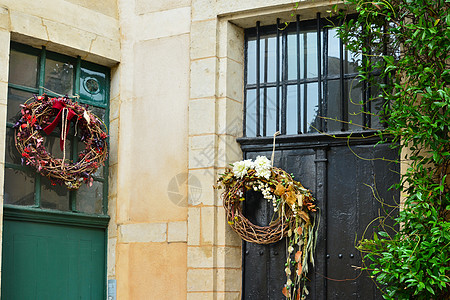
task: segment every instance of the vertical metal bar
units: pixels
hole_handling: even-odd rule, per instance
[[[323,57],[324,67],[323,74],[324,72],[323,89],[323,116],[326,117],[328,116],[328,28],[324,26],[323,33]],[[327,131],[327,127],[328,121],[324,118],[323,126],[322,130],[326,132]]]
[[[278,17],[277,22],[277,26],[276,45],[276,130],[280,132],[280,20]]]
[[[302,121],[301,113],[302,109],[301,108],[301,99],[300,78],[300,17],[298,14],[296,17],[296,32],[297,50],[296,54],[297,54],[297,103],[297,133],[300,134],[302,133],[302,126],[301,119]]]
[[[390,25],[386,21],[383,30],[383,56],[385,56],[388,54],[388,50],[387,45],[388,47],[388,42],[389,36],[387,33],[388,28],[386,28]],[[383,82],[386,87],[388,83],[388,79],[387,76],[383,76]],[[385,120],[389,117],[383,114],[382,116],[382,112],[377,113],[380,114],[380,119],[385,119]],[[385,101],[385,99],[383,99],[383,109],[386,105],[390,105]],[[386,128],[387,126],[387,122],[383,122],[383,127]]]
[[[286,130],[287,124],[286,125],[287,111],[287,91],[288,65],[287,58],[288,60],[287,37],[287,31],[285,30],[282,35],[282,84],[281,107],[281,134],[285,135],[286,134]]]
[[[308,131],[307,117],[308,105],[308,84],[305,83],[303,87],[303,132],[307,133]],[[303,66],[304,71],[303,78],[307,80],[308,74],[308,67],[307,69],[308,61],[308,54],[307,56],[308,49],[308,45],[307,32],[304,32],[303,34],[304,52],[303,56],[303,60],[304,68]]]
[[[261,22],[257,21],[256,26],[257,39],[256,44],[256,95],[256,128],[256,136],[261,136],[260,123],[261,118],[260,113],[260,23]]]
[[[263,136],[267,136],[267,87],[265,84],[264,88],[263,117]],[[264,60],[264,83],[266,83],[267,85],[268,79],[268,39],[266,38],[264,39],[265,43]]]
[[[317,119],[318,121],[316,125],[318,126],[318,130],[322,131],[323,129],[323,119],[321,118],[323,115],[322,91],[322,74],[321,62],[322,64],[321,57],[321,21],[320,17],[321,17],[320,13],[317,13],[317,61],[318,83],[318,117]]]
[[[366,109],[366,113],[364,113],[365,119],[365,127],[367,128],[371,127],[371,101],[370,103],[371,92],[370,81],[369,82],[365,81],[365,97]],[[368,55],[366,57],[367,62],[369,67],[371,64],[371,58],[372,52],[370,47],[368,38],[367,37],[366,42],[366,43],[368,51]],[[371,72],[366,74],[370,80],[370,78],[372,76]]]
[[[347,116],[347,104],[345,100],[344,75],[344,46],[342,40],[343,39],[339,39],[340,51],[340,99],[341,113],[340,117],[342,122],[341,123],[341,131],[345,131],[346,130],[348,126],[345,122],[348,121]]]
[[[244,138],[246,136],[247,118],[246,119],[247,111],[247,79],[248,73],[247,75],[248,69],[248,39],[247,34],[245,34],[244,39],[244,96],[243,117],[243,134]]]
[[[368,128],[367,119],[367,115],[368,111],[367,109],[368,105],[367,88],[367,80],[363,80],[362,85],[362,104],[363,102],[362,111],[362,124],[364,129]],[[362,65],[363,69],[366,73],[366,77],[368,75],[366,65],[367,67],[367,60],[368,58],[367,53],[361,53],[362,57]],[[368,44],[367,36],[364,40],[364,46],[367,48]],[[361,30],[364,30],[364,26],[362,26]]]
[[[80,91],[81,75],[81,58],[79,55],[77,58],[75,69],[74,88],[73,92],[74,96],[79,96]],[[78,158],[78,137],[74,136],[71,138],[72,148],[72,160],[75,162]],[[69,194],[69,206],[71,210],[71,211],[75,212],[76,210],[76,195],[77,195],[76,191],[70,191]],[[76,100],[79,101],[79,99]]]
[[[316,155],[315,161],[316,177],[316,190],[315,192],[317,199],[321,199],[320,226],[318,227],[318,231],[316,257],[317,257],[314,275],[314,279],[315,284],[313,288],[314,299],[327,299],[327,265],[328,261],[327,256],[327,202],[327,146],[315,149]]]
[[[39,71],[39,93],[41,96],[44,92],[45,76],[46,54],[46,47],[44,46],[43,45],[40,56]],[[35,191],[34,195],[35,205],[36,207],[40,207],[41,203],[41,176],[37,174],[35,176],[35,187],[34,185]]]

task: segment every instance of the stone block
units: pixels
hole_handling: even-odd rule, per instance
[[[116,243],[116,268],[117,290],[117,299],[130,299],[129,295],[130,267],[129,268],[130,260],[130,244]]]
[[[202,207],[201,210],[201,245],[213,245],[215,241],[215,228],[216,208],[214,207]]]
[[[188,209],[188,245],[200,245],[200,208],[190,207]]]
[[[42,19],[42,26],[44,26],[49,41],[59,44],[67,46],[87,52],[89,52],[91,48],[92,44],[97,37],[95,33],[84,31],[72,26],[46,19]]]
[[[216,111],[216,107],[215,98],[207,98],[203,99],[198,99],[189,101],[189,135],[194,135],[213,134],[215,133]]]
[[[118,163],[118,155],[119,135],[119,119],[115,119],[110,121],[109,128],[109,163],[110,165],[114,165]]]
[[[187,253],[186,244],[182,243],[156,244],[139,243],[130,245],[129,258],[129,272],[125,274],[129,275],[128,288],[128,295],[125,297],[118,297],[118,299],[185,299],[186,295],[186,276]]]
[[[182,7],[186,7],[190,6],[191,2],[190,0],[160,0],[154,1],[140,0],[136,0],[135,9],[135,13],[138,15],[145,14],[153,12],[168,10],[169,10]]]
[[[214,269],[188,269],[187,274],[187,291],[189,292],[214,291],[214,277],[215,273]]]
[[[216,94],[216,85],[217,77],[218,61],[216,57],[211,57],[213,58],[208,58],[196,60],[191,62],[191,71],[190,94],[190,98],[192,99],[210,97],[214,97]]]
[[[215,293],[209,292],[201,293],[203,292],[188,292],[187,295],[187,300],[216,300]]]
[[[43,24],[42,18],[24,13],[18,10],[11,10],[10,13],[11,31],[21,34],[34,37],[34,38],[39,39],[43,41],[48,41],[49,38],[46,27]]]
[[[6,117],[7,110],[7,106],[4,104],[0,104],[0,126],[2,126],[0,130],[0,142],[1,140],[0,144],[0,163],[4,163],[5,161],[5,146],[6,146],[4,141],[6,140],[6,121],[7,115]],[[3,195],[3,187],[1,190],[1,194]],[[1,183],[5,182],[2,179]],[[3,173],[4,171],[5,170],[0,171]]]
[[[210,268],[214,267],[214,248],[211,246],[201,246],[199,247],[188,247],[188,251],[187,266],[189,268]]]
[[[217,291],[229,292],[233,291],[238,293],[241,289],[242,275],[241,276],[242,272],[240,269],[217,269],[216,268],[215,273],[217,280]]]
[[[222,207],[218,207],[216,219],[217,225],[217,234],[216,245],[223,245],[230,246],[241,247],[242,241],[238,234],[235,233],[227,223],[225,211]]]
[[[89,52],[86,56],[82,57],[83,59],[95,62],[100,57],[105,57],[113,60],[119,62],[121,58],[120,39],[114,39],[97,34],[94,39],[90,40]]]
[[[4,85],[8,82],[9,58],[10,37],[10,33],[8,31],[0,30],[0,83],[2,84],[0,87],[0,100],[2,103],[6,103],[7,95],[7,86]]]
[[[3,30],[9,31],[10,29],[10,20],[9,11],[7,7],[0,6],[0,29],[5,29]]]
[[[228,135],[236,137],[241,137],[243,132],[243,103],[234,100],[229,98],[219,98],[217,101],[218,105],[217,120],[217,131],[219,135]]]
[[[108,172],[109,170],[108,183],[108,196],[111,197],[116,197],[117,193],[117,183],[118,169],[118,165],[116,164],[112,165],[109,165]]]
[[[182,7],[179,8],[157,12],[140,15],[135,17],[135,28],[145,28],[149,30],[136,30],[136,38],[138,41],[142,41],[186,34],[190,32],[190,27],[191,7]]]
[[[116,0],[91,1],[81,0],[68,0],[68,2],[70,2],[76,5],[85,7],[86,8],[97,12],[117,19],[118,17],[117,4]]]
[[[233,60],[226,58],[220,58],[219,61],[219,76],[220,80],[219,89],[219,97],[225,97],[230,98],[239,102],[243,102],[244,94],[244,85],[243,87],[244,79],[244,65]]]
[[[116,204],[117,200],[116,196],[109,196],[108,199],[108,214],[110,217],[110,219],[108,227],[108,238],[116,238],[117,236],[117,227],[116,218],[117,220],[116,213]]]
[[[224,135],[220,135],[218,139],[218,152],[219,154],[217,160],[217,166],[222,168],[229,167],[229,164],[238,161],[242,159],[242,152],[239,145],[236,141],[236,139],[234,136]]]
[[[133,243],[140,242],[138,243],[155,242],[165,242],[167,237],[167,223],[137,223],[135,224],[129,224],[119,225],[119,243]]]
[[[192,11],[192,21],[198,21],[212,19],[216,18],[217,16],[215,6],[216,8],[216,0],[193,0],[191,1]]]
[[[108,247],[107,251],[108,255],[107,260],[107,276],[109,277],[113,277],[115,276],[116,256],[116,245],[117,239],[115,238],[108,238]]]
[[[209,57],[216,56],[217,40],[217,20],[214,19],[212,20],[197,22],[193,22],[191,25],[191,38],[190,47],[191,59],[196,59]]]
[[[242,263],[241,248],[235,247],[230,247],[224,246],[226,247],[216,247],[216,257],[217,255],[216,262],[217,260],[216,265],[215,267],[220,268],[241,268]]]
[[[192,136],[189,139],[189,168],[209,168],[214,167],[215,163],[216,153],[216,136],[211,134],[208,135]]]
[[[206,169],[198,169],[189,171],[190,175],[196,178],[200,182],[201,186],[201,193],[190,192],[188,197],[189,201],[189,205],[193,205],[193,206],[202,204],[205,205],[215,205],[216,201],[216,191],[213,187],[216,183],[216,170],[213,168],[208,168]]]
[[[244,63],[244,32],[243,28],[237,26],[227,20],[221,20],[219,23],[219,46],[218,55],[220,59],[226,57],[235,61],[239,63]]]
[[[168,242],[187,242],[187,224],[186,220],[181,222],[169,222],[168,225]]]

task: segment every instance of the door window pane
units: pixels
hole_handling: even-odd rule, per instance
[[[9,77],[9,83],[21,85],[29,87],[37,87],[38,61],[38,56],[33,55],[11,50],[10,54]]]
[[[88,185],[83,184],[80,188],[77,193],[77,211],[93,214],[101,214],[103,207],[102,197],[103,193],[103,183],[96,181],[95,180],[90,188]]]
[[[32,93],[27,92],[18,90],[9,87],[8,92],[8,98],[7,103],[8,101],[7,110],[7,121],[10,122],[14,123],[22,116],[20,112],[22,108],[19,106],[29,99],[33,97]]]
[[[41,206],[42,208],[59,210],[64,211],[69,211],[69,192],[66,186],[55,183],[52,183],[49,179],[45,177],[41,177]]]
[[[15,142],[15,130],[11,128],[6,128],[6,142],[5,161],[9,163],[20,164],[21,164],[21,159],[22,157],[20,152],[16,149]]]
[[[5,168],[4,189],[4,204],[25,205],[34,205],[34,192],[35,178],[30,172],[26,172],[12,169],[8,168]]]
[[[51,91],[64,95],[72,95],[73,89],[73,79],[74,81],[73,73],[74,75],[73,69],[74,67],[72,63],[68,62],[62,62],[50,59],[47,58],[45,68],[45,87]]]
[[[106,74],[88,69],[89,68],[81,68],[80,89],[80,98],[101,103],[105,103],[106,99]]]
[[[339,75],[340,73],[340,41],[337,35],[337,30],[335,29],[329,29],[328,32],[328,75]]]

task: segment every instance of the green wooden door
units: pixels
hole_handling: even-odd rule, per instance
[[[3,232],[2,287],[2,299],[19,300],[44,299],[48,300],[92,299],[103,299],[105,274],[105,230],[100,228],[93,228],[11,220],[5,220]]]

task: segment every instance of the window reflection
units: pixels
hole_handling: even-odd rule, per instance
[[[73,75],[73,70],[74,66],[69,62],[63,62],[47,59],[45,67],[45,87],[51,91],[64,95],[72,95],[73,87],[73,82],[74,78]]]

